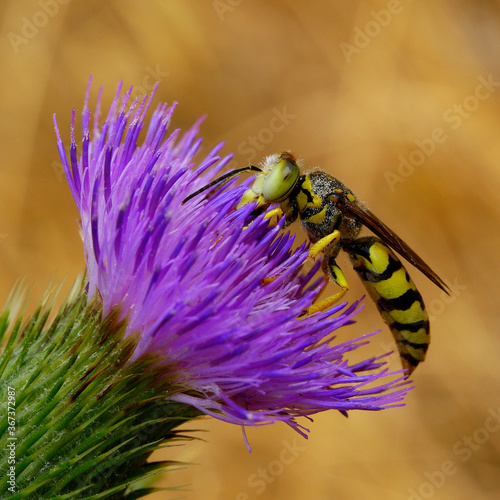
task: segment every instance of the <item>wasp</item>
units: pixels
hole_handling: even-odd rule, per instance
[[[302,174],[295,158],[289,151],[266,157],[261,168],[252,165],[228,172],[187,197],[184,203],[213,186],[228,181],[244,172],[257,172],[256,178],[251,188],[245,191],[236,208],[240,208],[251,203],[256,205],[252,215],[258,215],[273,205],[279,205],[276,209],[267,212],[266,217],[285,216],[285,227],[299,218],[311,242],[310,257],[322,254],[322,269],[341,289],[338,293],[311,306],[305,314],[310,314],[327,309],[341,298],[348,289],[348,283],[336,260],[341,249],[349,255],[352,265],[378,309],[383,320],[388,326],[397,344],[402,364],[409,377],[420,362],[424,361],[430,342],[430,331],[429,318],[421,295],[395,251],[448,294],[447,285],[408,245],[356,198],[352,191],[337,179],[320,170]],[[377,236],[358,237],[363,225]]]

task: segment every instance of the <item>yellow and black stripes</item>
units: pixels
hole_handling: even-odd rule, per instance
[[[301,175],[294,189],[289,197],[281,203],[281,207],[286,217],[286,222],[285,227],[295,221],[300,214],[302,219],[303,212],[311,207],[314,211],[313,214],[316,214],[318,210],[321,210],[325,204],[321,197],[315,194],[312,187],[311,180],[309,175]],[[324,219],[324,215],[320,217],[320,223]]]
[[[430,330],[428,316],[421,296],[401,262],[391,250],[376,237],[366,237],[343,241],[343,246],[349,253],[354,268],[360,277],[367,291],[375,302],[383,319],[390,329],[397,343],[404,368],[408,370],[408,376],[425,357],[430,341]]]
[[[342,297],[349,287],[344,275],[335,260],[341,249],[350,253],[351,260],[366,289],[375,302],[385,323],[389,326],[398,346],[403,364],[409,375],[424,358],[430,341],[429,330],[429,319],[421,296],[399,259],[390,249],[394,250],[444,291],[448,293],[447,285],[401,238],[359,201],[349,188],[328,173],[317,170],[302,174],[293,154],[286,151],[281,153],[268,156],[259,168],[251,165],[228,172],[185,198],[184,203],[215,185],[221,187],[228,181],[244,172],[257,172],[252,186],[244,192],[235,209],[239,209],[249,204],[255,204],[247,222],[266,211],[266,218],[285,216],[284,228],[299,218],[311,244],[310,258],[322,254],[322,270],[342,288],[340,292],[309,307],[306,313],[311,314],[326,310]],[[357,238],[363,225],[378,237]],[[266,210],[272,205],[280,205],[270,211]]]
[[[330,198],[332,194],[338,191],[354,196],[341,182],[329,175],[323,172],[316,171],[300,177],[300,192],[302,196],[302,201],[297,197],[301,222],[311,241],[314,243],[337,230],[339,230],[343,238],[355,238],[359,233],[361,225],[355,218],[348,214],[343,213]]]

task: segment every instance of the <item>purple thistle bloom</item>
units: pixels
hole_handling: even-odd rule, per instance
[[[83,143],[78,153],[72,122],[69,162],[56,124],[58,147],[72,194],[80,213],[87,271],[89,299],[98,294],[102,297],[104,316],[119,306],[129,322],[127,332],[141,334],[134,356],[153,355],[169,369],[178,389],[171,399],[192,405],[206,413],[232,423],[251,425],[284,421],[301,432],[295,416],[307,416],[330,408],[345,412],[351,409],[377,410],[399,405],[409,388],[400,375],[395,379],[377,358],[351,364],[345,354],[366,343],[368,335],[334,345],[332,331],[351,322],[359,303],[297,319],[316,297],[323,279],[310,283],[318,265],[306,273],[302,267],[308,256],[308,245],[292,250],[293,236],[281,232],[282,222],[272,228],[261,215],[248,225],[252,205],[234,210],[245,188],[217,189],[205,200],[203,194],[181,206],[182,199],[210,181],[226,165],[232,156],[218,157],[222,143],[200,160],[193,159],[200,148],[199,121],[184,135],[177,130],[166,136],[174,106],[159,105],[153,114],[143,141],[138,141],[153,94],[127,105],[132,88],[122,98],[120,85],[104,124],[99,128],[101,92],[98,98],[91,134],[90,111],[88,106],[89,84],[83,114]]]

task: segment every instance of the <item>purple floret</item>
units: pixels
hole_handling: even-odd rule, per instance
[[[183,389],[172,398],[192,405],[208,414],[232,423],[247,425],[284,421],[301,431],[295,418],[334,408],[344,413],[352,409],[376,410],[400,405],[409,388],[400,374],[389,373],[378,357],[351,364],[346,354],[367,342],[369,335],[339,343],[336,330],[349,322],[360,307],[341,305],[326,312],[300,317],[303,311],[312,304],[322,284],[322,277],[311,283],[319,266],[304,265],[309,253],[307,244],[293,249],[293,236],[282,230],[282,221],[272,228],[262,214],[249,223],[252,205],[234,210],[245,188],[232,186],[201,194],[183,205],[181,200],[213,179],[229,163],[231,156],[220,157],[221,143],[199,160],[201,140],[198,136],[200,121],[183,135],[179,130],[166,134],[175,106],[159,105],[139,139],[154,94],[129,104],[131,89],[122,97],[120,85],[104,124],[99,126],[101,93],[91,127],[87,93],[83,115],[83,140],[80,152],[76,146],[73,115],[69,161],[56,125],[58,146],[68,182],[80,215],[87,271],[89,300],[98,293],[102,299],[104,316],[119,306],[128,320],[128,334],[141,333],[134,357],[153,355],[174,373],[167,374]]]

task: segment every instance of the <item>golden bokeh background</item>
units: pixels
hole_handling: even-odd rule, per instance
[[[209,116],[202,128],[205,152],[222,140],[240,166],[274,152],[291,149],[309,166],[319,166],[344,181],[374,212],[409,243],[453,288],[449,298],[417,271],[412,272],[433,317],[433,340],[427,361],[414,373],[415,386],[403,408],[373,413],[352,412],[347,420],[335,411],[318,415],[310,425],[310,437],[306,441],[282,424],[247,430],[253,452],[246,451],[240,428],[206,418],[193,424],[204,440],[164,451],[157,456],[195,463],[160,480],[163,486],[187,485],[183,491],[151,495],[150,499],[177,498],[213,500],[338,499],[500,499],[499,289],[500,69],[500,4],[493,1],[350,0],[304,2],[300,0],[124,1],[3,0],[0,4],[0,128],[0,300],[3,304],[19,276],[33,284],[33,302],[51,282],[65,281],[65,291],[84,265],[76,222],[77,213],[63,178],[55,143],[52,115],[55,111],[65,139],[69,137],[70,109],[81,109],[89,75],[94,74],[93,103],[100,85],[105,86],[104,103],[110,103],[119,79],[145,93],[159,80],[158,100],[180,102],[173,125],[187,128],[202,114]],[[383,328],[364,355],[377,355],[393,348],[392,338],[369,301],[356,324],[339,332],[342,338]],[[345,259],[341,261],[352,286],[347,298],[353,301],[365,292]],[[399,358],[392,356],[391,368],[399,369]]]

